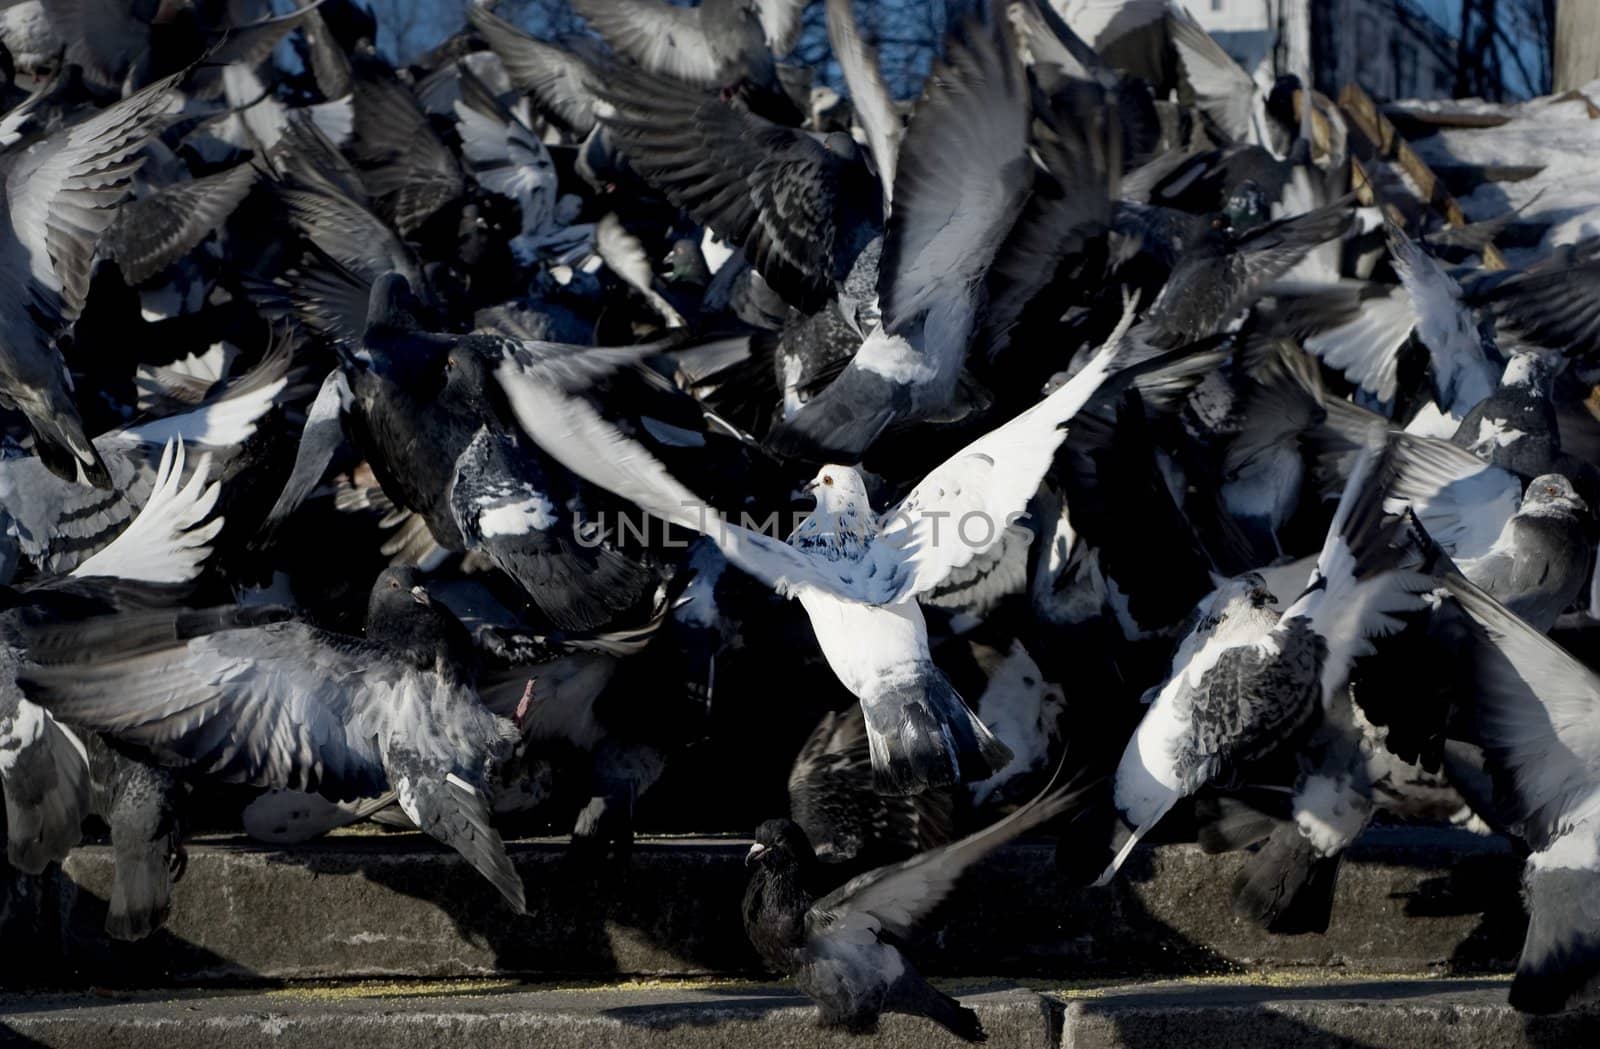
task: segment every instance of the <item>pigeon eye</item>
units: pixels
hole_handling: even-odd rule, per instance
[[[1227,229],[1228,223],[1227,219],[1219,216],[1213,219],[1211,224],[1214,229],[1219,230]]]
[[[400,589],[399,584],[396,580],[391,579],[389,582],[389,588],[392,590],[396,590]]]
[[[454,370],[457,366],[457,360],[452,356],[445,361],[447,370]]]
[[[829,475],[825,475],[822,480],[822,483],[826,486],[832,486],[834,482],[833,478]]]

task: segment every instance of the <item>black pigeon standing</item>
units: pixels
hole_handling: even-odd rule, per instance
[[[745,864],[756,867],[743,900],[746,933],[766,963],[794,977],[799,987],[818,1004],[823,1026],[840,1026],[854,1034],[872,1034],[885,1011],[925,1016],[967,1041],[984,1041],[986,1036],[976,1013],[927,983],[897,946],[909,941],[919,923],[949,896],[960,876],[998,847],[1075,809],[1087,787],[1071,782],[1050,788],[997,823],[953,843],[904,861],[864,873],[819,899],[814,895],[818,860],[804,832],[790,820],[768,820],[758,828]]]

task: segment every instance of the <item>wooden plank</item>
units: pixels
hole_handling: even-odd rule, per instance
[[[1451,227],[1467,225],[1467,220],[1458,203],[1443,182],[1397,131],[1393,124],[1378,109],[1371,97],[1358,85],[1352,82],[1345,85],[1340,94],[1339,104],[1354,132],[1359,131],[1378,158],[1392,158],[1412,180],[1422,195],[1424,203],[1439,212]],[[1491,243],[1486,245],[1481,255],[1485,269],[1503,270],[1507,264],[1498,249]],[[1364,171],[1363,177],[1370,189],[1370,179]],[[1354,188],[1355,176],[1353,168],[1352,183]]]

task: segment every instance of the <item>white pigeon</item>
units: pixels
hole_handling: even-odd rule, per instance
[[[1104,386],[1172,363],[1174,356],[1155,358],[1132,369],[1120,369],[1124,336],[1135,315],[1131,300],[1116,331],[1085,369],[1039,403],[966,447],[931,472],[904,500],[881,516],[873,512],[861,476],[849,466],[825,465],[808,486],[818,505],[785,542],[730,522],[674,479],[657,460],[562,385],[575,364],[570,357],[553,361],[513,346],[495,372],[519,423],[538,444],[570,470],[666,521],[709,535],[730,562],[803,604],[829,666],[863,706],[876,782],[882,792],[917,793],[932,787],[985,779],[1008,764],[1012,755],[974,715],[931,659],[925,621],[916,601],[1001,541],[1008,525],[1022,516],[1066,435],[1064,427]]]

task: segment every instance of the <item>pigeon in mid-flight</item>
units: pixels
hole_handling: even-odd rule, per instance
[[[461,670],[464,648],[472,643],[458,620],[430,601],[408,568],[390,568],[379,575],[370,594],[366,639],[343,636],[295,620],[248,626],[254,612],[267,619],[274,609],[145,609],[19,628],[15,638],[26,655],[16,674],[24,693],[70,727],[99,732],[161,764],[238,783],[316,791],[335,801],[373,797],[392,787],[404,812],[420,829],[460,852],[521,914],[523,886],[490,819],[491,784],[521,739],[517,725],[486,710]]]
[[[1012,755],[975,716],[931,659],[926,625],[916,599],[994,547],[1025,510],[1065,437],[1065,425],[1104,388],[1130,383],[1136,375],[1171,366],[1194,367],[1193,361],[1167,354],[1124,369],[1122,336],[1133,317],[1131,302],[1120,329],[1083,370],[1034,407],[977,440],[936,468],[903,501],[880,516],[873,511],[860,473],[848,466],[824,466],[809,485],[817,506],[785,542],[726,520],[674,478],[647,451],[604,419],[586,400],[565,393],[556,374],[511,347],[496,372],[515,417],[536,443],[570,470],[662,519],[709,535],[729,561],[803,604],[830,668],[863,704],[879,790],[914,794],[934,787],[985,779],[1008,763]]]
[[[875,1032],[881,1013],[894,1012],[925,1016],[967,1041],[980,1042],[986,1037],[976,1013],[927,983],[899,948],[950,893],[963,873],[1000,846],[1075,809],[1086,789],[1082,784],[1053,785],[1005,818],[954,843],[863,874],[819,898],[815,889],[817,858],[802,829],[790,820],[770,820],[759,826],[745,863],[756,868],[745,893],[743,909],[746,933],[766,963],[794,977],[799,987],[819,1005],[822,1024],[861,1034]]]

